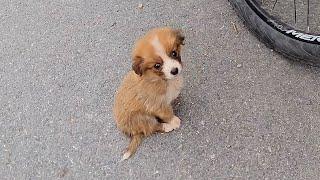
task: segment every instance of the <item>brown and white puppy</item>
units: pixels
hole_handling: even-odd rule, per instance
[[[180,127],[180,119],[174,114],[171,103],[179,94],[183,84],[182,71],[182,66],[180,53],[184,38],[180,31],[169,28],[158,28],[150,31],[143,37],[136,42],[132,55],[133,59],[132,71],[127,74],[117,92],[114,107],[114,114],[118,128],[131,138],[127,151],[123,156],[123,160],[127,159],[134,153],[144,137],[156,132],[169,132]]]

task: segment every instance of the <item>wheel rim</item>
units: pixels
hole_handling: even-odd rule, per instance
[[[269,14],[265,9],[261,7],[261,2],[258,2],[254,0],[245,0],[250,7],[251,7],[253,11],[255,11],[258,16],[264,21],[276,30],[280,32],[285,35],[297,40],[309,43],[320,45],[320,34],[316,33],[312,33],[301,30],[282,22],[283,21],[278,20],[278,18]]]
[[[320,4],[318,0],[286,0],[282,1],[276,0],[254,0],[260,3],[261,7],[267,11],[270,14],[285,23],[297,29],[313,34],[320,34]]]

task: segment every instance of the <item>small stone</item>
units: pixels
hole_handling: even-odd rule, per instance
[[[61,169],[60,169],[57,175],[59,178],[63,178],[64,177],[68,174],[69,170],[68,168],[63,168]]]
[[[268,151],[271,152],[272,150],[270,146],[268,146]]]
[[[242,64],[237,64],[236,68],[237,67],[238,68],[242,67]]]
[[[215,154],[213,154],[209,157],[212,159],[215,159]]]
[[[73,123],[75,122],[75,119],[74,118],[70,118],[70,122]]]
[[[143,4],[139,4],[138,7],[139,9],[143,9],[144,5],[143,7]]]
[[[118,23],[115,22],[109,27],[113,27]],[[100,41],[101,41],[101,40],[100,39]]]

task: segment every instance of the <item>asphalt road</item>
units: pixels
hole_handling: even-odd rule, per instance
[[[11,1],[1,0],[0,6],[0,179],[202,179],[318,179],[320,175],[320,94],[320,70],[289,61],[267,48],[251,35],[238,19],[227,0],[198,0],[152,1],[148,0],[134,1],[106,0],[78,1],[74,0],[56,1],[41,1],[31,0]],[[114,94],[124,75],[131,68],[130,51],[135,40],[151,28],[160,26],[170,26],[182,29],[187,39],[183,54],[185,85],[178,104],[175,107],[176,113],[182,120],[181,128],[171,133],[155,135],[145,140],[134,157],[124,162],[119,162],[128,141],[116,128],[112,114],[112,107]],[[141,2],[144,8],[138,8]]]

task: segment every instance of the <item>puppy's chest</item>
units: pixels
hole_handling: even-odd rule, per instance
[[[181,89],[183,86],[183,78],[184,77],[180,76],[178,78],[171,80],[168,81],[168,83],[166,95],[166,100],[169,105],[173,100],[177,98],[180,93]]]

